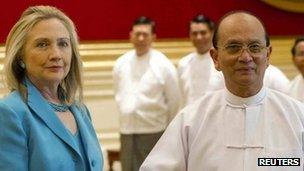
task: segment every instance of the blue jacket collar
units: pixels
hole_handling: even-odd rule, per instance
[[[43,120],[43,121],[54,133],[56,135],[61,139],[75,151],[79,154],[80,154],[78,148],[77,148],[75,143],[71,134],[69,134],[64,126],[56,115],[56,114],[48,104],[46,100],[41,94],[37,88],[29,81],[31,80],[25,79],[25,84],[27,88],[28,101],[27,102],[29,107],[33,110],[35,114]],[[73,113],[78,113],[76,108],[75,110],[74,108]],[[77,117],[76,116],[77,120],[79,121]]]

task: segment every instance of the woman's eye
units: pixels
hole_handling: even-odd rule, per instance
[[[68,47],[69,45],[69,43],[65,41],[61,41],[63,42],[59,42],[58,45],[61,47]]]
[[[37,47],[43,48],[49,45],[45,42],[41,42],[37,44]]]

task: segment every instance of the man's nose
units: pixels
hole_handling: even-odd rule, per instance
[[[239,61],[245,62],[249,62],[253,60],[253,58],[251,54],[250,53],[248,48],[244,48],[241,50],[238,60],[239,58]]]
[[[202,33],[201,35],[200,33],[196,35],[197,40],[198,39],[202,39]]]
[[[144,37],[141,33],[138,38],[139,41],[143,41],[144,39]]]

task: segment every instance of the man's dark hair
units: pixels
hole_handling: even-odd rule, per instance
[[[155,33],[155,22],[149,18],[145,16],[141,16],[134,21],[132,26],[135,27],[133,26],[140,25],[151,25],[152,33]]]
[[[296,47],[298,43],[303,42],[304,42],[304,36],[296,38],[293,46],[292,47],[291,52],[293,57],[295,57],[296,53]]]
[[[212,39],[213,47],[215,47],[217,50],[218,37],[218,33],[219,27],[221,23],[223,20],[231,15],[235,14],[242,13],[250,15],[254,17],[261,23],[265,33],[266,46],[268,47],[270,45],[270,41],[269,36],[267,32],[266,28],[264,24],[260,18],[249,12],[245,11],[234,11],[230,12],[224,15],[220,20],[218,25],[215,29],[214,35]]]
[[[189,25],[189,30],[191,29],[191,25],[192,23],[201,24],[199,23],[203,24],[206,24],[208,27],[210,31],[214,31],[215,27],[215,25],[213,21],[209,18],[201,14],[200,14],[196,16],[191,20],[191,21]]]

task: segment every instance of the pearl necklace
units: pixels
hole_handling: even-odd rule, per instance
[[[61,104],[51,103],[53,102],[48,101],[48,103],[52,108],[55,112],[65,112],[69,110],[69,106],[63,103]]]

